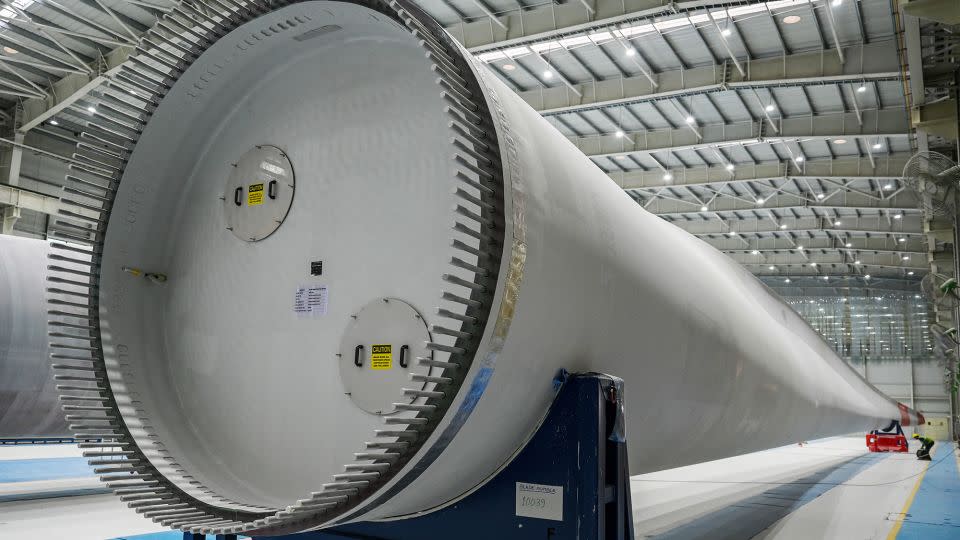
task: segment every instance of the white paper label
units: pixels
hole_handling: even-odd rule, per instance
[[[315,285],[303,285],[296,290],[293,309],[298,319],[303,319],[316,318],[326,314],[328,302],[328,290],[325,286]]]
[[[563,521],[563,486],[544,485],[516,482],[516,516]]]

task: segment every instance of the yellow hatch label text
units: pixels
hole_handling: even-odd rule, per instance
[[[247,202],[248,206],[261,205],[264,201],[264,192],[263,194],[264,185],[262,182],[257,184],[251,184],[248,189]]]
[[[383,344],[379,345],[372,345],[371,367],[375,370],[387,370],[392,368],[392,345],[388,344]]]

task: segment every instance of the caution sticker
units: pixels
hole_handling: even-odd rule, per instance
[[[259,205],[263,204],[264,200],[264,196],[263,192],[264,188],[264,183],[259,183],[257,184],[251,184],[248,189],[247,200],[247,205],[250,206]]]
[[[379,345],[372,345],[371,367],[375,370],[387,370],[392,368],[392,345],[388,344],[383,344]]]

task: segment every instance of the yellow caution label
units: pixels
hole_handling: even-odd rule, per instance
[[[392,368],[392,345],[388,344],[383,344],[379,345],[372,345],[371,367],[375,370],[387,370]]]
[[[251,184],[248,189],[247,200],[247,205],[251,206],[263,204],[264,200],[264,192],[263,194],[264,186],[263,182],[256,184]]]

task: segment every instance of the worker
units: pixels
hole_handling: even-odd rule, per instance
[[[930,452],[936,441],[928,437],[922,436],[918,433],[914,433],[912,438],[920,441],[922,445],[920,449],[916,452],[918,459],[923,460],[932,460]]]

